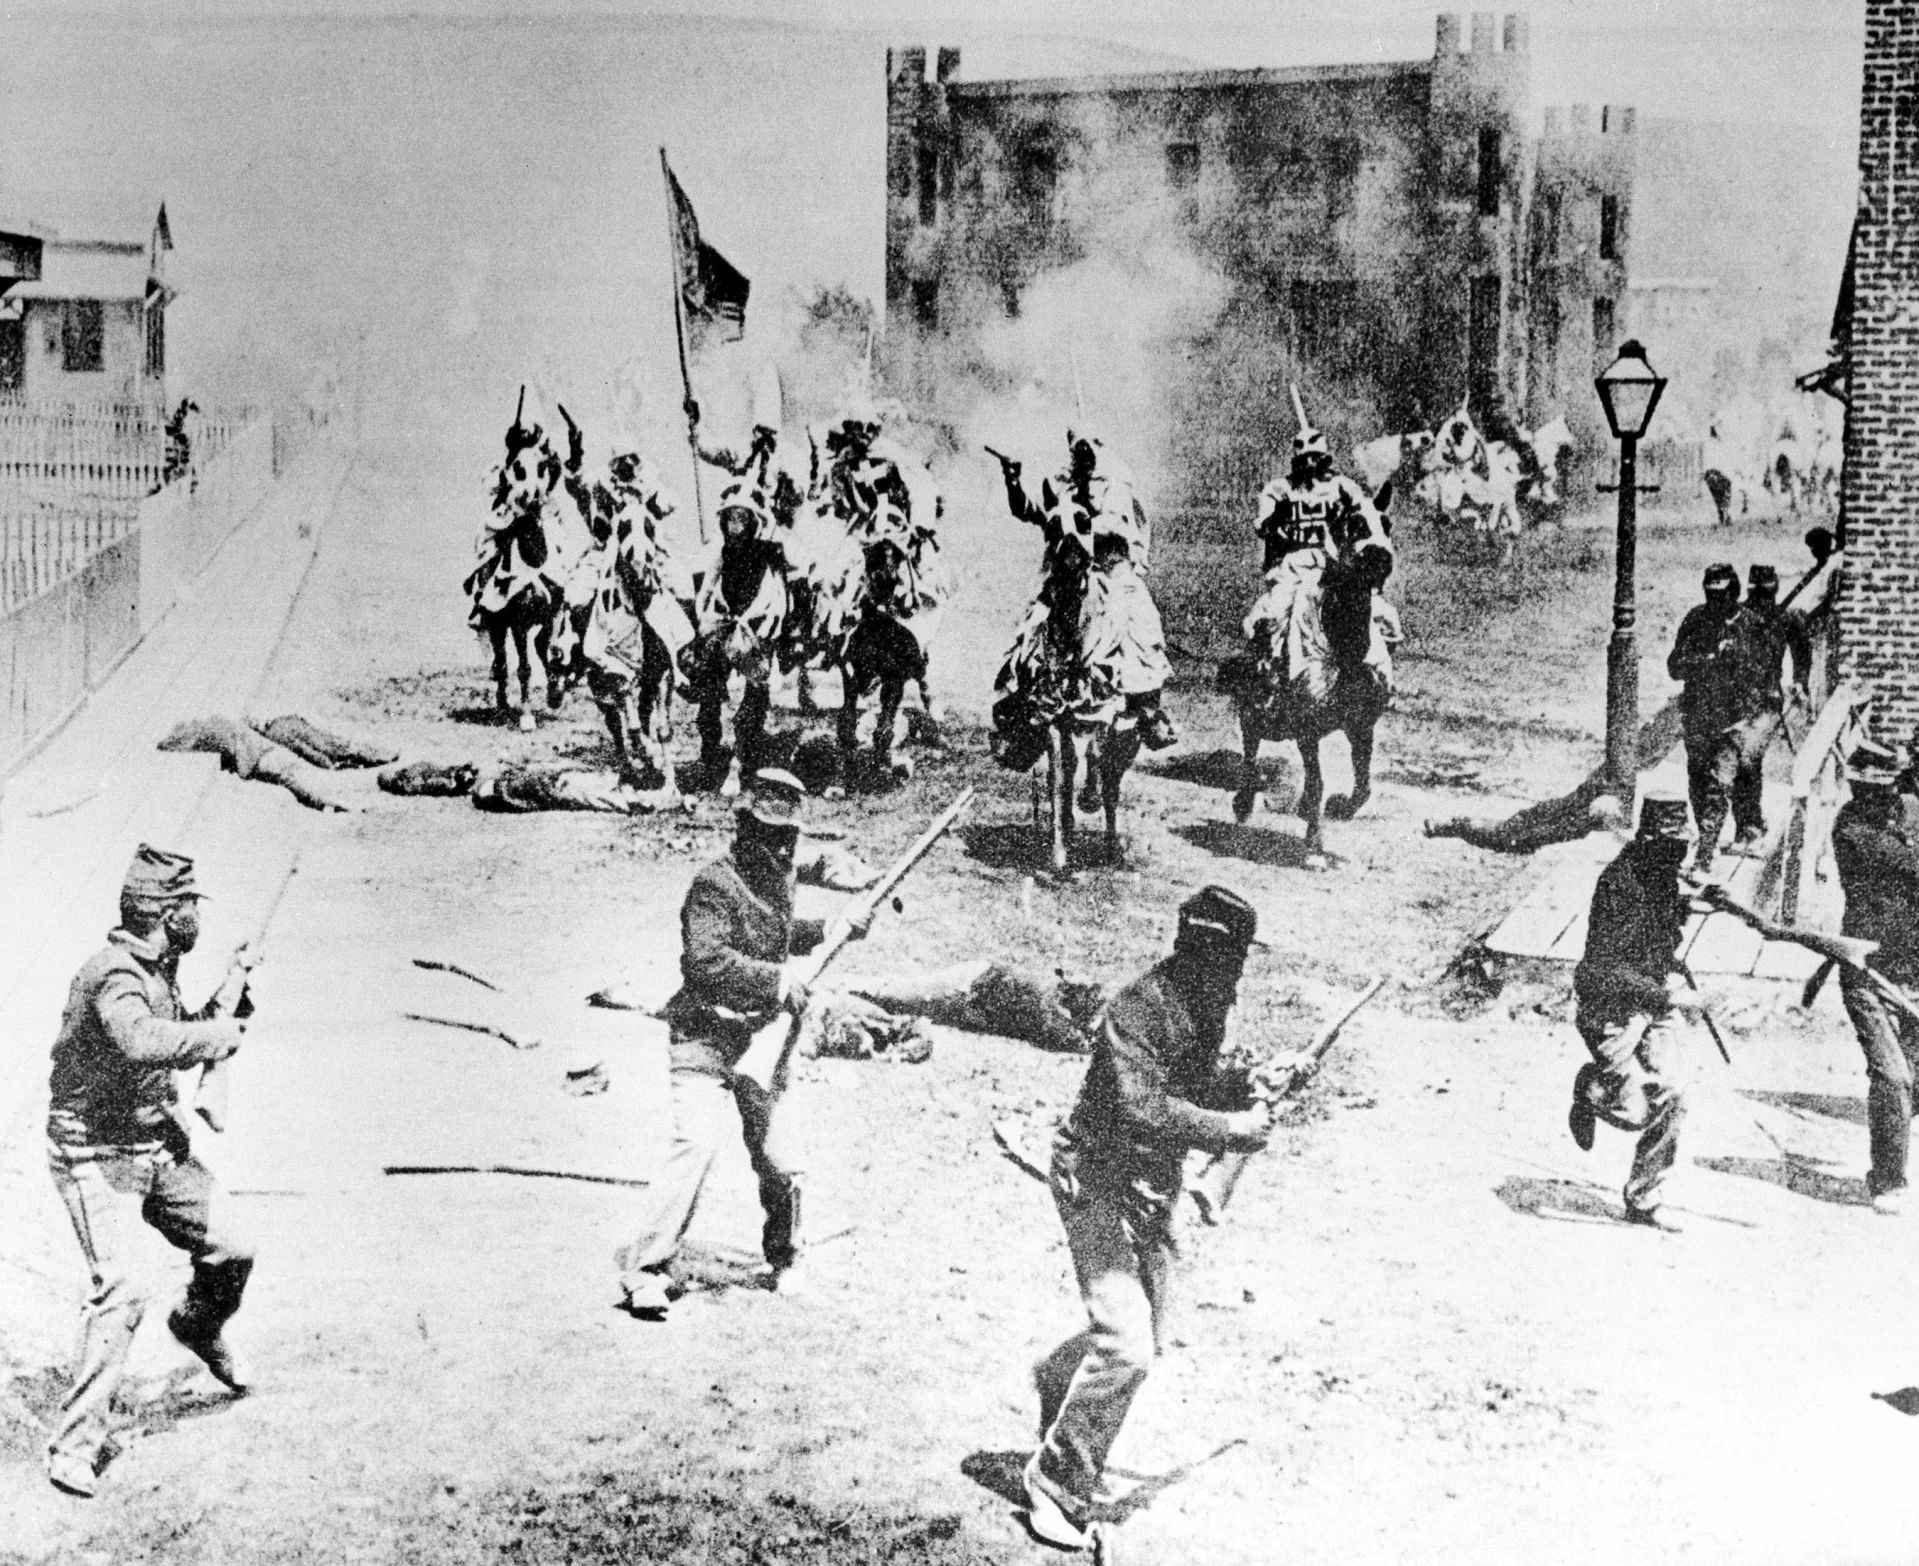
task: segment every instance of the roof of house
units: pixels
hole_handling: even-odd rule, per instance
[[[38,281],[18,283],[8,294],[13,299],[96,299],[118,301],[141,300],[159,283],[152,278],[146,245],[106,244],[78,244],[47,242],[42,252],[42,275]]]
[[[170,224],[164,203],[145,193],[93,190],[33,190],[9,187],[0,197],[0,212],[13,219],[24,220],[25,229],[52,240],[149,245],[157,232],[162,249],[172,249]],[[19,228],[20,221],[6,226]]]

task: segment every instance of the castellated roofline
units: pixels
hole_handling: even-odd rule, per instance
[[[1306,83],[1385,80],[1429,75],[1434,65],[1431,60],[1268,68],[1226,69],[1067,77],[948,82],[945,89],[954,98],[1006,98],[1024,96],[1108,95],[1131,92],[1174,92],[1237,87],[1262,87]]]

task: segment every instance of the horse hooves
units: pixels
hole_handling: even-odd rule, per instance
[[[1321,849],[1308,849],[1302,862],[1304,869],[1316,873],[1329,872],[1333,867],[1333,862],[1330,856]]]
[[[1258,794],[1253,791],[1242,791],[1233,796],[1233,814],[1236,822],[1243,825],[1250,819],[1258,804]]]
[[[536,720],[531,710],[522,710],[518,720],[518,730],[523,733],[533,733],[536,728]]]

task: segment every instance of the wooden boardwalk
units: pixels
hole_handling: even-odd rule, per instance
[[[1525,894],[1485,941],[1488,950],[1510,956],[1576,964],[1584,952],[1588,911],[1598,875],[1623,847],[1623,838],[1603,832],[1537,852],[1533,857],[1535,873]],[[1768,941],[1731,914],[1716,912],[1691,917],[1679,953],[1695,974],[1740,975],[1803,983],[1818,966],[1819,959],[1800,945]],[[1770,834],[1760,857],[1734,858],[1722,851],[1718,863],[1732,868],[1726,887],[1733,899],[1763,910],[1775,908],[1784,868],[1786,829],[1791,813],[1791,791],[1784,783],[1767,783],[1764,801]],[[1814,879],[1814,905],[1800,908],[1800,922],[1812,928],[1836,929],[1840,903],[1836,879]],[[1685,792],[1684,764],[1675,756],[1644,776],[1644,786]]]

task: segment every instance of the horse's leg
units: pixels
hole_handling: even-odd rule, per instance
[[[1101,778],[1109,862],[1117,867],[1124,861],[1118,831],[1119,806],[1124,775],[1137,755],[1138,747],[1137,731],[1123,737],[1109,730],[1106,735],[1101,757]]]
[[[1243,765],[1241,786],[1234,796],[1233,811],[1235,820],[1242,824],[1249,820],[1258,802],[1258,761],[1263,731],[1253,713],[1243,703],[1238,710],[1242,737]]]
[[[882,780],[893,777],[900,768],[895,755],[896,728],[904,695],[905,679],[889,671],[878,677],[879,705],[873,743],[875,766]]]
[[[503,618],[496,617],[487,622],[487,633],[492,646],[492,675],[496,692],[496,710],[503,716],[512,710],[508,690],[507,627]]]
[[[1321,754],[1322,736],[1307,734],[1297,740],[1303,766],[1303,779],[1299,810],[1306,827],[1305,848],[1308,867],[1314,867],[1314,861],[1324,861],[1323,817],[1324,781]]]
[[[1353,819],[1369,800],[1376,724],[1379,714],[1377,708],[1370,708],[1349,718],[1343,729],[1349,744],[1354,782],[1352,793],[1346,800],[1330,802],[1326,811],[1336,819]]]
[[[678,789],[671,749],[673,731],[671,710],[674,688],[673,659],[664,642],[650,630],[646,633],[639,691],[640,713],[640,732],[647,745],[651,763],[660,776],[662,789],[668,795],[677,795]]]
[[[839,664],[842,690],[841,703],[836,722],[836,736],[840,754],[843,782],[851,788],[858,766],[858,731],[861,703],[868,684],[867,672],[849,653]]]
[[[528,647],[528,628],[525,620],[516,620],[512,627],[512,635],[516,654],[520,695],[520,708],[519,727],[522,732],[532,732],[536,725],[530,705],[530,682],[531,674]]]
[[[1072,795],[1073,777],[1073,752],[1071,738],[1062,733],[1059,723],[1048,727],[1049,839],[1050,862],[1054,873],[1063,875],[1068,871],[1073,817]]]

